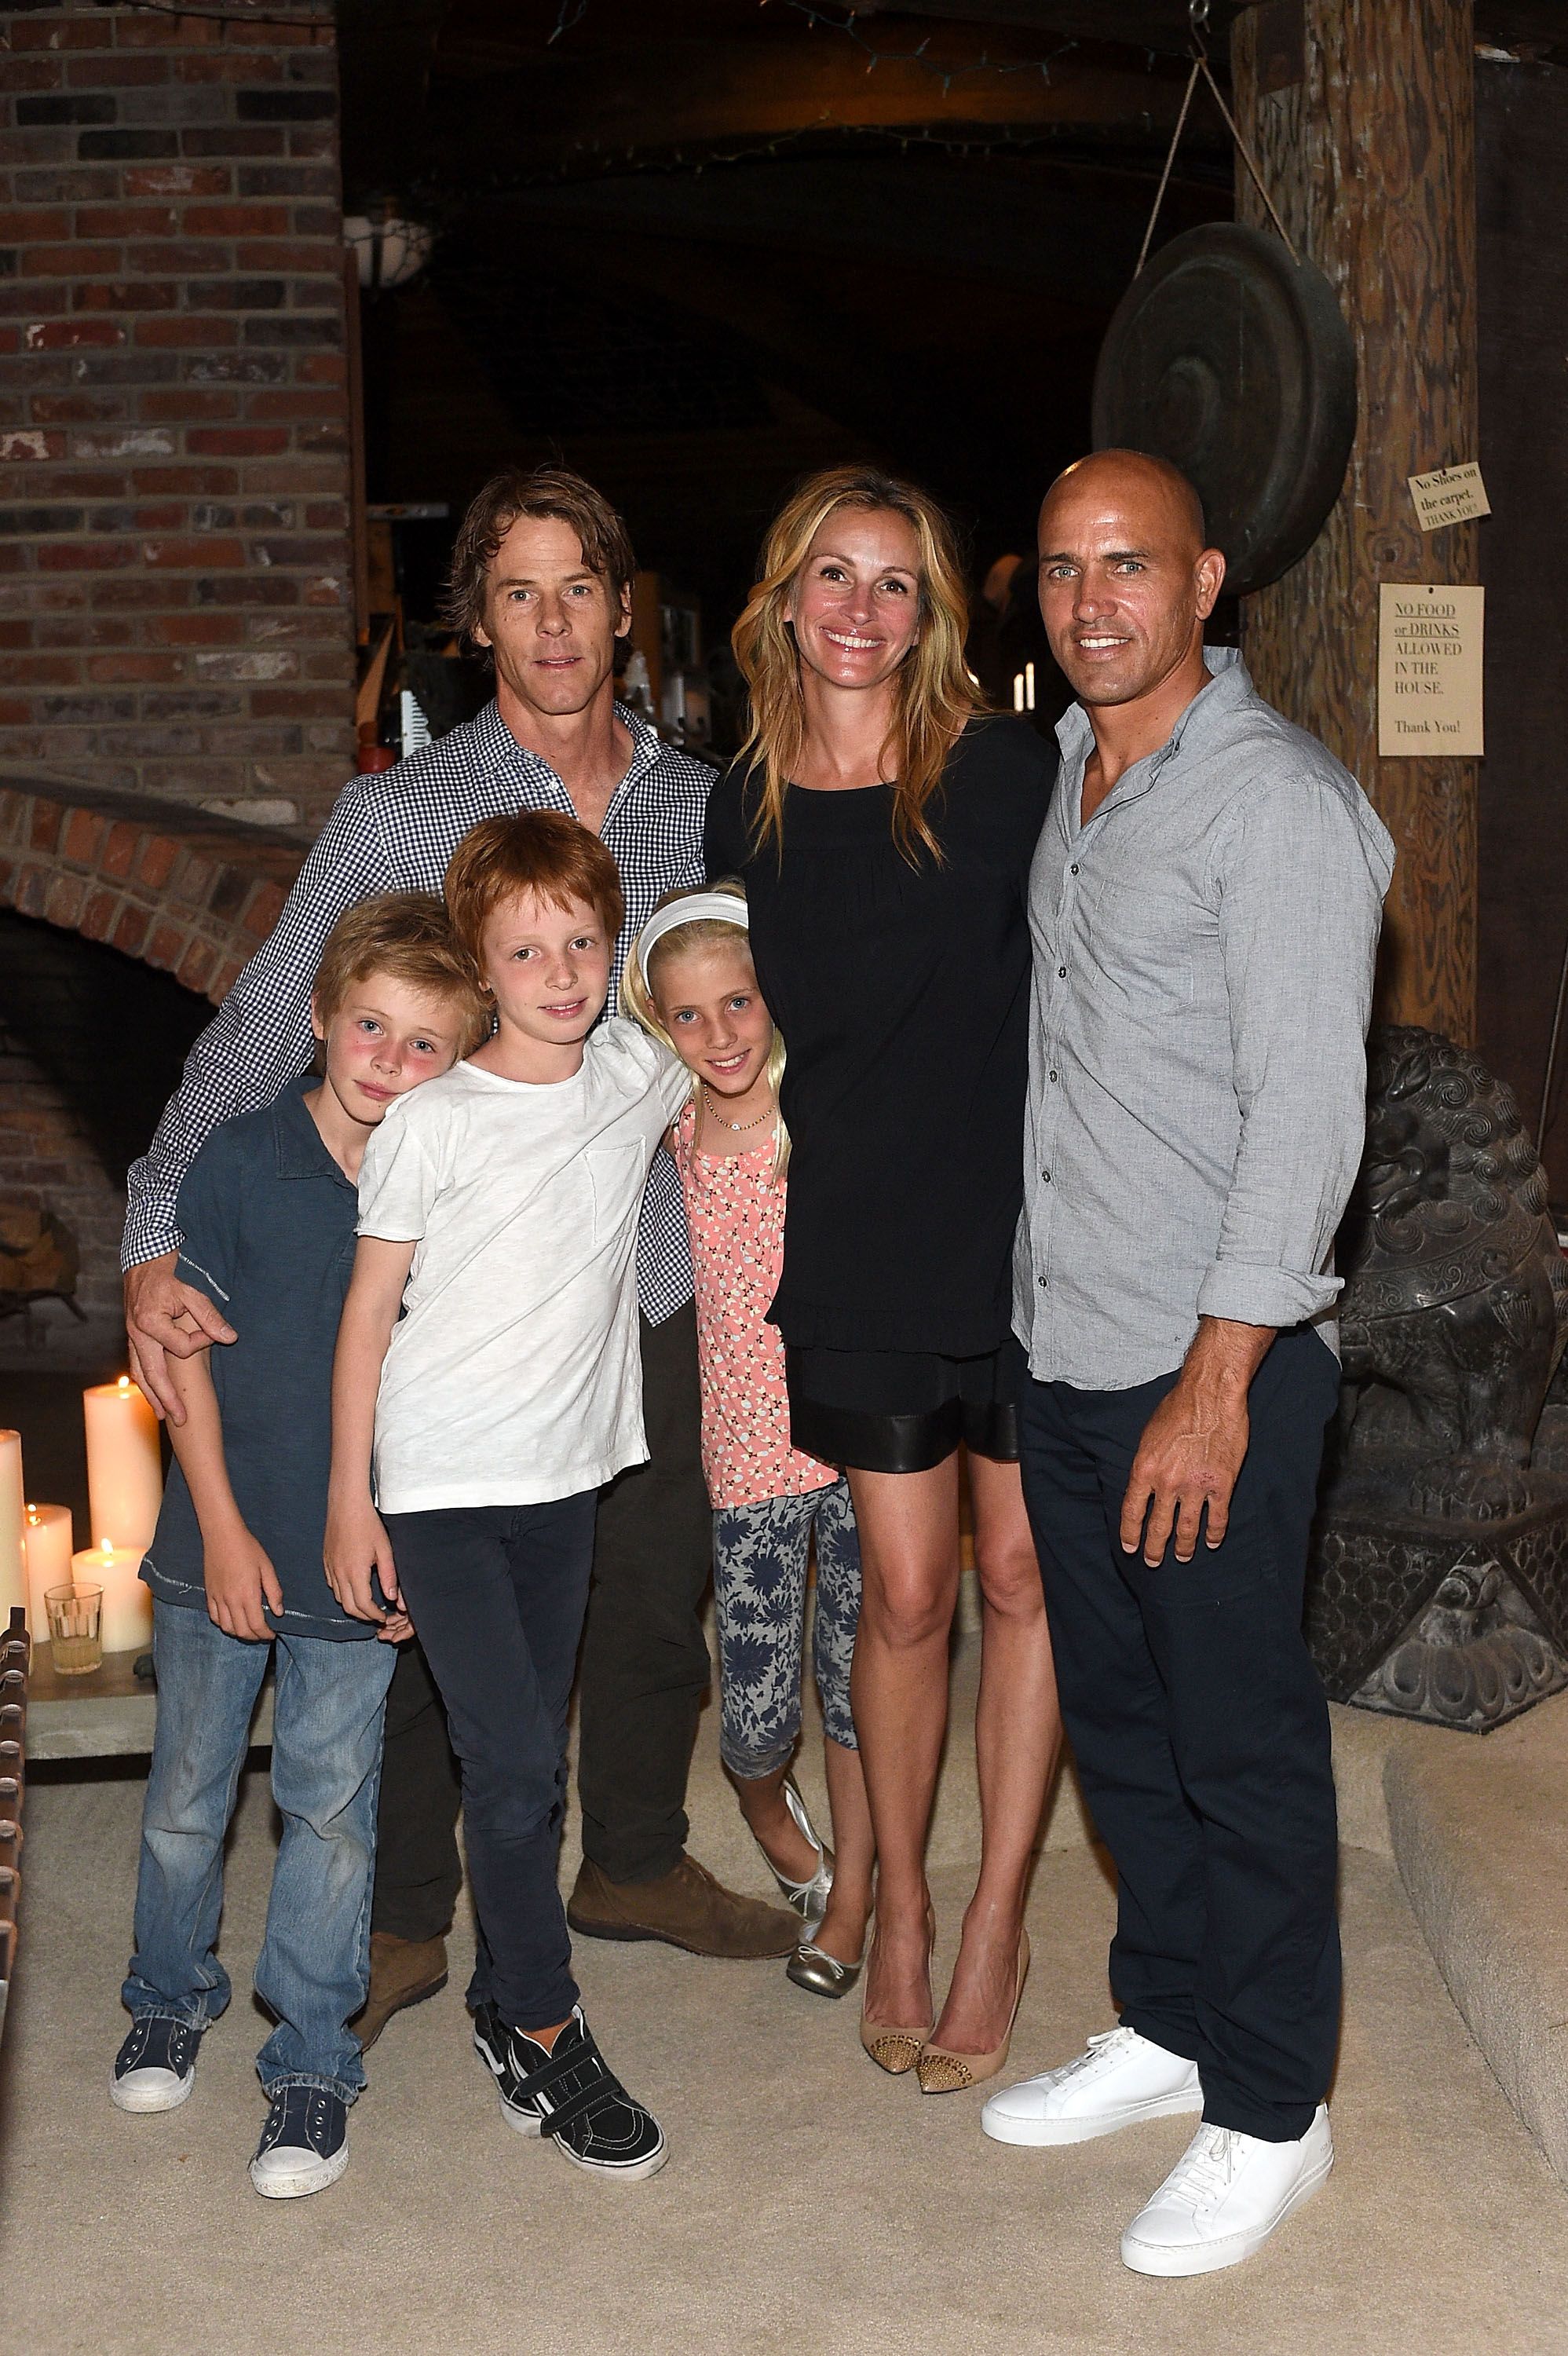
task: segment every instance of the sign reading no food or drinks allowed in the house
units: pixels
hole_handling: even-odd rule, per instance
[[[1477,756],[1484,753],[1482,684],[1484,590],[1477,586],[1381,584],[1378,685],[1379,755]]]

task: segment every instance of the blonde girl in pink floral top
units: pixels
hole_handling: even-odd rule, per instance
[[[802,1917],[805,1934],[785,1968],[795,1984],[823,1996],[842,1997],[857,1981],[871,1902],[872,1838],[848,1697],[860,1590],[860,1556],[848,1484],[838,1471],[792,1447],[782,1338],[766,1319],[782,1271],[788,1146],[776,1099],[784,1053],[759,990],[751,958],[743,886],[725,882],[709,890],[670,895],[647,923],[628,960],[624,1000],[647,1030],[673,1047],[692,1072],[692,1096],[665,1140],[683,1180],[695,1273],[705,1472],[715,1514],[715,1592],[720,1646],[721,1751],[747,1822],[783,1892]],[[834,1847],[819,1841],[790,1771],[799,1736],[808,1558],[815,1540],[816,1568],[812,1658],[826,1726],[825,1762]]]

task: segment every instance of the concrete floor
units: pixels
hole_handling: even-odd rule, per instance
[[[0,2062],[0,2345],[20,2356],[379,2356],[640,2355],[662,2348],[716,2356],[919,2356],[950,2349],[968,2356],[1117,2356],[1149,2350],[1237,2356],[1552,2356],[1568,2349],[1568,2201],[1458,2019],[1388,1859],[1354,1848],[1344,1857],[1347,2025],[1334,2113],[1340,2163],[1326,2191],[1249,2267],[1188,2285],[1146,2282],[1118,2265],[1117,2233],[1180,2150],[1189,2126],[1179,2119],[1064,2154],[1005,2150],[982,2138],[974,2095],[931,2099],[875,2072],[858,2051],[852,2013],[789,1988],[779,1967],[707,1965],[660,1948],[582,1944],[578,1960],[591,2016],[617,2067],[656,2104],[672,2141],[671,2164],[645,2185],[601,2185],[508,2131],[467,2041],[459,1970],[443,1997],[395,2022],[370,2058],[371,2089],[352,2115],[353,2166],[336,2189],[298,2204],[262,2203],[244,2173],[263,2110],[251,2063],[265,2026],[245,1996],[206,2041],[196,2095],[176,2115],[137,2121],[112,2109],[104,2086],[118,2037],[142,1784],[133,1774],[37,1784],[30,1793],[22,1968]],[[1104,1975],[1112,1893],[1070,1810],[1059,1810],[1030,1908],[1035,1958],[1014,2049],[1018,2073],[1063,2059],[1108,2018]],[[259,1937],[272,1842],[264,1777],[250,1774],[236,1826],[222,1946],[240,1987]],[[759,1893],[764,1881],[717,1772],[709,1711],[693,1783],[694,1847]],[[950,1954],[973,1826],[963,1730],[933,1847],[935,1890]]]

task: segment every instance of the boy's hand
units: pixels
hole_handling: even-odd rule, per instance
[[[329,1500],[323,1562],[327,1581],[341,1608],[350,1616],[386,1626],[402,1611],[390,1543],[384,1526],[368,1494],[349,1506]],[[383,1609],[374,1599],[372,1578],[377,1577],[389,1608]]]
[[[405,1611],[398,1611],[391,1614],[381,1628],[378,1630],[377,1641],[394,1644],[401,1643],[411,1637],[415,1633],[411,1620]]]
[[[244,1641],[271,1641],[273,1632],[263,1615],[263,1602],[278,1614],[284,1608],[282,1588],[269,1556],[242,1523],[218,1545],[208,1543],[204,1548],[204,1574],[209,1617],[225,1633]]]

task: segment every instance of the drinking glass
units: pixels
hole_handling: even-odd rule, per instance
[[[99,1668],[102,1658],[101,1623],[103,1588],[90,1584],[68,1584],[47,1590],[45,1594],[53,1663],[56,1672],[63,1676],[84,1674]]]

